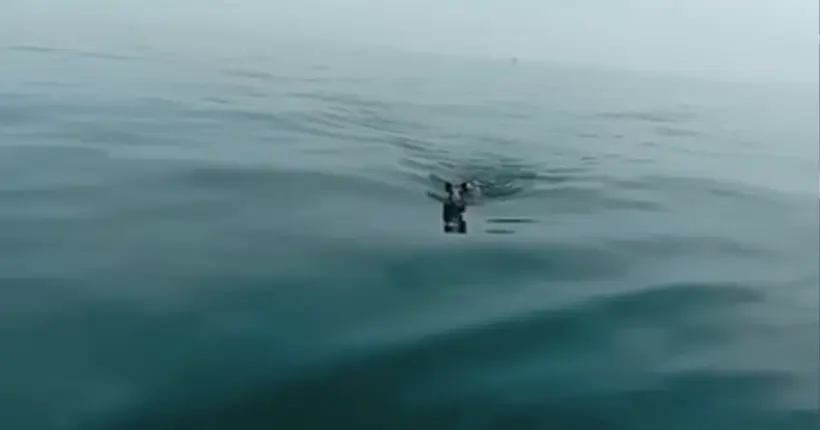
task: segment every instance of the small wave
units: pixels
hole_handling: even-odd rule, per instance
[[[125,62],[140,59],[140,57],[133,55],[114,54],[105,52],[101,52],[80,50],[73,50],[70,52],[79,58],[108,60]]]
[[[530,423],[523,428],[540,428],[560,421],[565,428],[582,428],[593,423],[630,421],[634,426],[652,428],[656,418],[651,411],[664,410],[681,414],[699,410],[721,411],[724,420],[744,421],[748,413],[766,414],[761,406],[773,388],[788,380],[786,375],[762,372],[746,373],[711,371],[691,371],[657,375],[646,369],[636,373],[630,361],[642,356],[637,352],[619,352],[619,337],[644,323],[663,334],[663,347],[669,354],[681,350],[681,332],[694,329],[699,332],[719,330],[713,323],[698,323],[695,318],[711,304],[715,313],[741,302],[758,299],[756,294],[735,286],[697,285],[680,284],[614,297],[596,299],[563,309],[542,309],[460,327],[440,327],[436,335],[407,338],[392,338],[383,344],[344,352],[336,360],[287,373],[258,378],[241,390],[232,390],[221,395],[212,392],[206,398],[182,378],[151,403],[115,417],[103,428],[115,430],[189,428],[250,428],[288,426],[302,428],[326,428],[330,422],[363,429],[392,428],[456,428],[472,421],[472,427],[499,428],[516,423]],[[715,416],[694,415],[680,418],[696,428],[715,420]],[[788,411],[770,412],[769,418],[788,419]],[[709,344],[690,335],[687,347]],[[464,414],[451,412],[458,405],[464,406]],[[740,406],[747,414],[730,414]],[[509,401],[511,391],[519,401]],[[316,414],[316,405],[321,405],[322,414]],[[690,325],[680,325],[684,316]]]
[[[514,234],[517,232],[516,231],[508,229],[503,229],[496,228],[492,229],[484,229],[485,233],[489,234],[508,235]]]
[[[642,122],[668,124],[677,124],[689,122],[696,117],[694,113],[686,111],[674,110],[657,110],[655,111],[628,111],[606,112],[598,114],[599,118],[618,120],[629,120]]]
[[[530,218],[490,218],[486,220],[487,223],[502,224],[524,224],[537,223],[538,221],[534,219]]]
[[[76,48],[62,48],[33,45],[18,45],[6,47],[5,50],[24,53],[45,54],[67,54],[77,58],[90,59],[98,59],[118,61],[131,61],[142,58],[136,55],[115,54],[110,52],[94,51]]]
[[[391,109],[393,105],[379,100],[366,98],[360,95],[354,93],[319,91],[312,91],[310,92],[294,92],[288,93],[288,96],[310,100],[320,101],[332,105],[346,107],[353,107],[378,111]]]
[[[693,137],[700,136],[700,133],[694,130],[687,129],[681,128],[669,127],[663,126],[665,127],[658,127],[655,129],[656,133],[663,136],[674,137]]]
[[[281,77],[269,72],[255,70],[239,69],[233,68],[231,69],[227,69],[223,71],[223,74],[229,77],[234,77],[245,78],[262,81],[271,81],[282,80],[283,77]]]
[[[33,53],[52,54],[59,53],[62,51],[60,49],[42,46],[32,45],[18,45],[14,46],[9,46],[4,49],[9,51],[26,52]]]
[[[763,195],[769,194],[758,188],[735,182],[714,179],[678,176],[669,174],[665,175],[650,174],[631,179],[610,179],[609,181],[612,185],[622,189],[642,191],[655,191],[680,196],[695,194],[702,196],[709,195],[726,198],[749,200],[758,200]]]
[[[203,97],[201,100],[204,102],[212,103],[220,105],[229,105],[233,103],[232,101],[226,98],[213,96],[209,96],[207,97]]]
[[[578,133],[577,136],[579,137],[591,139],[597,139],[601,137],[600,134],[596,133],[586,132],[582,132],[584,133]]]

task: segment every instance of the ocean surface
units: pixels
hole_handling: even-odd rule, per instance
[[[5,44],[0,52],[0,430],[333,429],[526,429],[807,430],[820,426],[818,318],[818,86],[710,81],[538,64],[330,48],[242,47],[193,50],[147,44],[90,49],[57,42],[50,44]],[[466,212],[468,235],[443,234],[440,205],[425,194],[440,187],[430,176],[482,182],[487,199]]]

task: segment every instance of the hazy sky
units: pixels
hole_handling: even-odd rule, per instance
[[[0,0],[0,37],[20,43],[31,37],[33,43],[48,37],[63,40],[79,37],[115,40],[129,29],[152,35],[207,44],[209,37],[232,34],[274,41],[307,39],[384,46],[418,51],[508,57],[577,64],[788,81],[816,81],[818,49],[818,0],[286,0]]]

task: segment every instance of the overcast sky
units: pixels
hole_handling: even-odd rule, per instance
[[[0,0],[0,37],[19,43],[31,38],[33,44],[46,38],[64,41],[79,37],[114,40],[135,28],[157,37],[208,43],[208,36],[231,34],[274,40],[312,40],[383,46],[425,52],[452,53],[577,64],[788,81],[816,81],[818,49],[818,0],[321,0]]]

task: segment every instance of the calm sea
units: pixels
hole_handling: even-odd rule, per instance
[[[0,427],[4,430],[337,429],[555,429],[703,430],[812,429],[820,425],[818,390],[818,87],[696,80],[542,65],[377,52],[271,47],[198,52],[143,45],[89,50],[66,44],[2,45],[0,73]],[[468,235],[443,235],[438,203],[425,195],[440,186],[429,175],[483,182],[487,201],[467,210]]]

